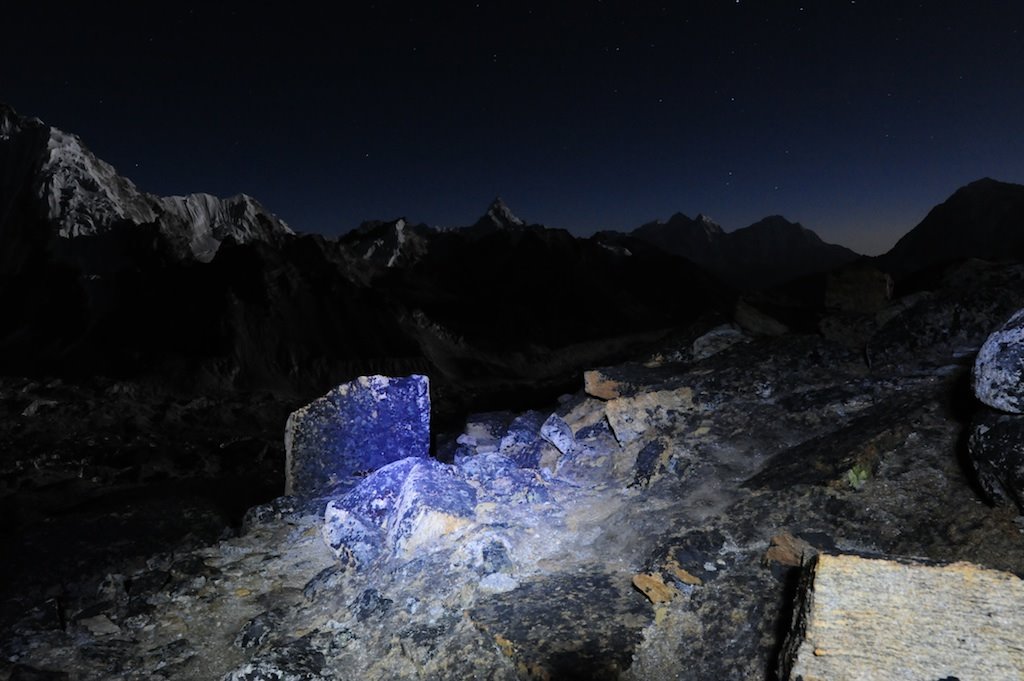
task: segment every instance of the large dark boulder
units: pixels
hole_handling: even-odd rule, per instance
[[[989,336],[979,351],[974,367],[973,380],[975,393],[979,400],[991,407],[1006,412],[1018,414],[1024,413],[1024,310],[1019,310],[1000,328]]]
[[[974,417],[968,443],[972,464],[976,472],[978,482],[992,501],[1015,503],[1024,513],[1024,416],[1006,414],[984,408]]]

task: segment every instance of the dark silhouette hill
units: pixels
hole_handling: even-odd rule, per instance
[[[1021,259],[1024,255],[1024,185],[1001,182],[988,178],[983,178],[960,188],[944,202],[931,210],[923,220],[900,239],[892,249],[878,259],[880,266],[900,277],[968,258],[992,260]]]

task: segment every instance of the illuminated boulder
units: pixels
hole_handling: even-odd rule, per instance
[[[286,461],[286,494],[309,497],[327,494],[341,486],[350,485],[357,476],[363,476],[388,464],[409,457],[425,458],[429,455],[430,431],[430,403],[428,377],[419,375],[397,378],[376,375],[359,378],[335,388],[324,396],[292,413],[287,422],[285,433]]]
[[[325,541],[342,563],[355,567],[364,566],[377,558],[384,546],[384,531],[392,519],[405,480],[412,469],[421,461],[417,458],[408,458],[382,467],[368,476],[345,495],[328,503],[324,515],[322,534]]]
[[[540,434],[542,438],[557,448],[563,454],[568,454],[574,450],[576,446],[575,438],[573,432],[568,424],[557,414],[551,414],[541,427]]]
[[[475,517],[476,493],[473,487],[461,478],[457,469],[431,459],[409,458],[383,467],[367,477],[348,493],[329,502],[325,511],[322,532],[323,539],[343,564],[362,569],[382,555],[405,562],[442,544],[446,538],[472,523]]]
[[[427,460],[416,464],[405,480],[393,515],[387,529],[386,544],[393,556],[402,562],[414,559],[418,553],[427,552],[441,545],[455,533],[471,524],[475,520],[476,494],[474,488],[461,478],[453,468],[432,460]]]
[[[994,409],[1016,414],[1024,413],[1024,310],[1019,310],[999,329],[990,335],[981,348],[977,356],[973,374],[974,388],[977,398]]]

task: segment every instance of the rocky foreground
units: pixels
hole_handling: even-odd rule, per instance
[[[6,597],[0,678],[11,679],[524,679],[775,679],[803,568],[819,552],[943,562],[963,561],[1024,576],[1024,538],[1009,465],[987,459],[981,484],[975,471],[979,447],[967,448],[971,419],[987,413],[974,396],[970,375],[976,349],[1022,302],[1020,268],[972,268],[973,286],[956,287],[876,317],[881,326],[864,348],[815,335],[754,336],[730,324],[678,342],[644,361],[586,372],[581,389],[550,410],[472,415],[461,433],[435,433],[434,457],[404,443],[363,470],[348,458],[345,470],[316,477],[300,465],[313,446],[290,426],[287,470],[292,494],[249,509],[239,532],[211,542],[192,536],[143,557],[112,553],[106,563],[61,576],[58,586]]]

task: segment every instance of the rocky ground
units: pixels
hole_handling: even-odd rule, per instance
[[[968,380],[973,356],[987,335],[1021,303],[1019,270],[1000,269],[972,279],[987,286],[950,288],[878,317],[868,349],[814,335],[755,336],[731,326],[663,348],[657,357],[586,373],[580,390],[550,409],[522,413],[494,412],[471,416],[461,433],[437,434],[436,459],[403,459],[348,481],[327,496],[281,497],[249,509],[236,532],[229,528],[245,501],[199,493],[194,509],[178,494],[142,499],[104,497],[106,504],[164,509],[150,514],[122,513],[163,539],[162,546],[139,545],[79,564],[95,531],[88,518],[116,519],[110,509],[59,514],[61,490],[88,485],[90,479],[138,481],[187,464],[182,452],[214,451],[202,434],[214,411],[219,435],[233,412],[238,441],[217,441],[216,450],[233,452],[208,479],[268,487],[281,484],[283,451],[259,424],[282,404],[252,396],[230,407],[165,402],[157,412],[122,387],[4,384],[7,443],[41,448],[4,459],[7,500],[35,495],[5,543],[5,584],[0,678],[7,679],[589,679],[773,679],[803,562],[819,551],[973,563],[1024,575],[1024,536],[1017,506],[988,504],[965,447],[971,418],[979,409]],[[81,410],[81,431],[54,433],[34,424],[50,410]],[[61,478],[45,484],[24,469],[46,453]],[[103,450],[76,470],[75,458],[98,432],[117,441],[92,445]],[[177,522],[188,531],[166,533],[157,524]],[[153,439],[153,423],[178,438]]]

